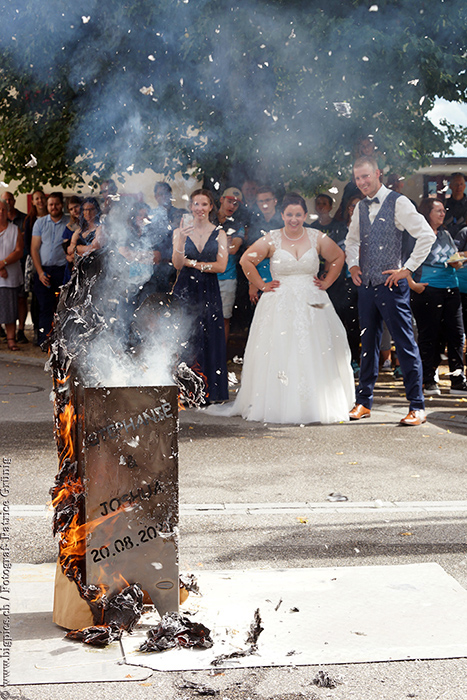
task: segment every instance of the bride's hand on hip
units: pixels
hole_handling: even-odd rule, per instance
[[[319,288],[324,291],[328,288],[328,284],[326,280],[327,279],[321,279],[315,275],[314,280],[314,284]]]
[[[280,286],[280,282],[277,280],[272,280],[272,281],[265,284],[261,289],[262,293],[273,292]]]

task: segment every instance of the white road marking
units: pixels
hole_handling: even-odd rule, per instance
[[[180,515],[190,516],[197,515],[240,515],[291,514],[310,515],[314,513],[357,513],[380,512],[398,513],[409,512],[427,513],[440,512],[467,512],[467,501],[441,501],[397,502],[383,501],[351,502],[340,502],[245,503],[180,504]],[[36,517],[52,518],[53,512],[50,507],[41,505],[10,505],[10,517]]]

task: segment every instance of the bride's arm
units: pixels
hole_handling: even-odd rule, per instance
[[[345,256],[340,247],[325,234],[321,233],[317,242],[317,249],[318,253],[326,262],[327,271],[325,279],[322,280],[316,279],[315,282],[322,290],[328,289],[336,280],[339,276],[345,261]]]
[[[276,279],[266,284],[259,274],[256,268],[259,263],[263,261],[266,257],[271,257],[274,252],[274,247],[269,233],[259,239],[245,251],[240,260],[240,264],[249,283],[254,285],[260,290],[264,292],[272,291],[281,284]]]

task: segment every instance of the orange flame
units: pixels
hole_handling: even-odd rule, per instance
[[[57,377],[55,377],[55,382],[58,384],[63,385],[70,379],[70,375],[67,375],[65,378],[61,379]]]
[[[60,436],[64,443],[64,447],[60,455],[60,462],[67,458],[73,459],[74,451],[72,432],[73,427],[76,421],[76,417],[73,405],[72,405],[71,400],[65,407],[63,412],[58,415],[59,430]]]
[[[119,515],[125,510],[126,506],[122,505],[112,513],[106,514],[86,523],[80,523],[81,513],[76,513],[66,531],[60,534],[60,563],[65,573],[72,564],[76,563],[79,559],[84,557],[86,552],[88,535],[92,534],[96,528],[104,522]]]

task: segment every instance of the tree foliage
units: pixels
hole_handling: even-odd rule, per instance
[[[4,60],[0,69],[0,165],[7,181],[18,178],[23,192],[45,182],[65,186],[81,183],[83,175],[105,176],[151,169],[168,175],[195,167],[219,180],[243,171],[273,182],[285,182],[310,194],[331,178],[348,176],[356,140],[371,133],[389,167],[404,173],[426,163],[433,153],[449,154],[452,141],[467,139],[464,131],[451,126],[441,131],[426,116],[437,96],[452,101],[467,101],[467,79],[465,70],[467,7],[463,0],[376,0],[375,4],[360,0],[266,0],[229,2],[222,0],[86,0],[75,7],[61,0],[51,0],[46,8],[35,0],[3,1],[0,43]],[[38,161],[37,168],[24,168],[32,153]]]

